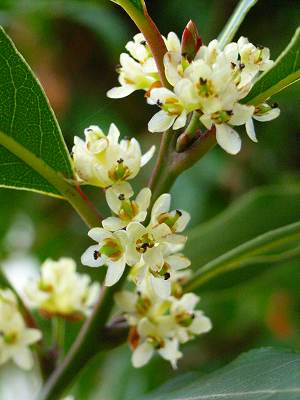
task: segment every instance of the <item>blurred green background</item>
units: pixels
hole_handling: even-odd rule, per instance
[[[145,128],[150,117],[155,110],[145,104],[142,93],[138,92],[123,100],[106,99],[105,92],[117,83],[116,67],[119,55],[136,30],[133,24],[121,9],[108,1],[0,0],[0,24],[4,26],[42,83],[58,118],[67,144],[71,151],[74,134],[82,136],[85,127],[95,123],[106,130],[112,121],[116,123],[124,136],[137,136],[145,150],[153,143],[159,144],[160,134],[146,134]],[[76,399],[119,400],[138,399],[140,395],[175,375],[184,371],[199,370],[203,374],[223,364],[249,348],[272,345],[300,349],[300,260],[293,260],[270,269],[262,275],[226,289],[210,290],[203,293],[201,306],[213,321],[214,331],[184,347],[185,357],[180,361],[178,371],[173,372],[167,363],[156,358],[144,369],[134,371],[129,362],[130,353],[125,345],[106,356],[97,357],[84,372],[73,389]],[[217,147],[199,163],[180,177],[172,190],[174,207],[187,209],[192,215],[191,228],[209,220],[250,191],[269,185],[281,185],[283,194],[290,185],[300,185],[300,100],[298,83],[276,96],[282,112],[280,118],[266,124],[256,124],[258,144],[251,143],[243,132],[243,147],[239,156],[229,156]],[[26,265],[25,254],[34,265],[48,257],[56,259],[62,256],[73,256],[79,263],[80,255],[89,244],[86,227],[64,202],[31,193],[0,189],[0,257],[8,269],[12,263],[20,267],[13,270],[13,277],[22,281],[22,264]],[[237,2],[228,0],[148,0],[149,11],[164,35],[173,30],[180,35],[190,17],[196,22],[205,44],[217,36]],[[270,48],[273,60],[278,56],[290,39],[299,23],[300,15],[300,0],[265,0],[259,1],[243,23],[237,36],[244,35],[255,44],[262,44]],[[102,213],[107,212],[102,191],[87,189]],[[144,186],[153,166],[152,161],[135,182],[136,188]],[[245,226],[258,223],[255,210],[241,222]],[[79,328],[78,324],[68,323],[68,345]],[[81,268],[86,273],[93,274],[94,279],[99,279],[100,273]],[[295,221],[299,218],[300,202],[295,206]],[[286,205],[282,200],[280,212],[284,213]]]

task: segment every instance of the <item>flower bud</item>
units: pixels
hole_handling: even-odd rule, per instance
[[[202,40],[200,36],[199,35],[196,25],[191,19],[186,26],[183,32],[181,42],[181,49],[182,55],[186,57],[188,61],[192,61],[194,58],[197,52],[202,44]]]

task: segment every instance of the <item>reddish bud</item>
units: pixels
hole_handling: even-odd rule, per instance
[[[192,61],[202,44],[202,40],[200,36],[199,35],[196,24],[191,20],[190,20],[186,26],[183,32],[181,42],[181,49],[182,55],[183,55],[189,60],[187,61]]]

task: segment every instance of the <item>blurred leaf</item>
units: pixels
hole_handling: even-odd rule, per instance
[[[32,400],[37,394],[41,388],[42,382],[39,370],[36,365],[31,371],[25,371],[21,369],[11,362],[1,365],[0,372],[0,399],[5,400],[13,400],[17,399],[28,400]]]
[[[300,28],[298,28],[295,33],[289,44],[277,59],[271,69],[262,74],[256,82],[247,97],[242,100],[243,103],[248,103],[256,105],[262,103],[270,97],[279,92],[300,79]]]
[[[300,185],[296,184],[287,186],[283,185],[273,186],[256,189],[248,193],[231,205],[225,211],[206,223],[200,225],[189,232],[186,248],[186,253],[191,259],[195,269],[196,269],[247,241],[269,231],[294,222],[300,219]]]
[[[58,190],[21,159],[20,155],[28,156],[32,155],[40,164],[44,164],[46,168],[57,171],[67,178],[72,178],[73,174],[68,151],[66,147],[58,124],[46,97],[40,85],[21,55],[17,50],[12,42],[1,28],[0,33],[0,49],[1,53],[0,64],[0,80],[1,92],[0,115],[0,142],[4,147],[0,147],[0,164],[1,168],[0,187],[8,187],[35,191],[52,195],[59,195]],[[15,154],[7,150],[6,146],[16,148]]]
[[[240,26],[248,13],[252,7],[256,4],[258,0],[241,0],[238,4],[233,13],[220,34],[218,39],[221,47],[223,47],[230,42],[231,42]]]
[[[289,259],[300,255],[300,248],[299,244],[300,234],[300,221],[268,232],[250,241],[243,244],[203,266],[196,272],[187,286],[187,291],[192,291],[199,287],[204,283],[227,272],[237,269],[255,264],[272,263]],[[289,245],[293,245],[292,249]],[[289,246],[287,250],[286,245]]]
[[[300,393],[300,358],[298,354],[290,352],[285,352],[270,348],[262,348],[264,349],[253,350],[240,356],[233,362],[217,371],[196,380],[193,376],[187,375],[186,379],[181,378],[180,387],[178,381],[168,383],[161,388],[142,398],[144,400],[214,400],[218,399],[237,400],[261,400],[265,399],[274,400],[295,400],[299,399]]]

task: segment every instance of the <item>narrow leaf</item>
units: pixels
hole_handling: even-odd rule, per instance
[[[191,259],[194,270],[197,270],[221,256],[231,251],[244,243],[250,241],[263,234],[286,225],[291,224],[300,219],[300,185],[279,185],[256,189],[243,196],[231,205],[223,212],[213,219],[194,228],[188,234],[188,239],[185,251],[186,255]],[[239,269],[235,271],[227,272],[226,277],[221,275],[220,279],[216,278],[212,281],[214,288],[222,288],[231,286],[251,278],[262,272],[270,266],[266,265],[257,264],[247,268]],[[201,290],[208,289],[212,289],[209,283],[201,287]]]
[[[144,396],[141,400],[255,400],[298,400],[300,397],[300,356],[296,353],[278,350],[270,348],[262,348],[264,349],[253,350],[240,356],[235,360],[226,366],[206,376],[201,376],[197,379],[187,375],[169,382],[162,387],[148,395]]]
[[[249,103],[255,105],[262,103],[275,94],[279,92],[300,79],[300,26],[296,31],[290,43],[277,59],[271,68],[259,77],[247,97],[242,100],[243,103]]]
[[[243,267],[259,263],[267,263],[279,261],[291,257],[300,256],[300,248],[299,244],[300,236],[300,221],[266,233],[250,241],[243,244],[208,263],[199,269],[192,278],[186,288],[187,291],[194,290],[212,279],[235,269],[239,269]],[[293,246],[291,249],[289,245]],[[286,246],[289,246],[287,250]]]
[[[244,19],[252,7],[256,4],[258,0],[241,0],[238,4],[234,11],[232,15],[226,24],[219,36],[219,42],[222,49],[227,43],[231,42]]]
[[[0,127],[1,134],[0,141],[0,187],[9,187],[36,191],[51,195],[61,195],[56,187],[20,158],[5,145],[6,142],[14,143],[31,153],[47,167],[67,178],[72,178],[73,174],[69,154],[63,139],[59,126],[43,90],[25,61],[5,32],[0,28]]]

